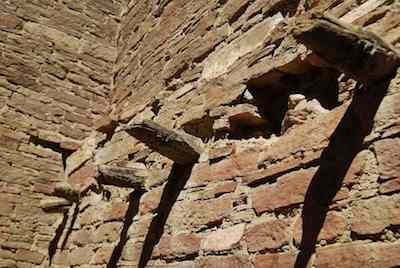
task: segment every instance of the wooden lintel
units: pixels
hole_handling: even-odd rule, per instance
[[[145,144],[151,149],[163,155],[177,163],[182,164],[196,163],[203,151],[203,145],[200,139],[189,134],[168,129],[158,124],[151,121],[144,121],[141,123],[129,125],[123,128],[128,133]]]
[[[370,83],[384,79],[393,74],[400,65],[400,57],[393,47],[387,43],[375,34],[343,23],[336,19],[330,17],[314,15],[314,18],[299,18],[293,28],[292,32],[295,38],[309,48],[323,60],[330,65],[351,76],[357,80],[364,83]]]
[[[106,165],[99,165],[98,170],[97,181],[102,184],[128,188],[144,188],[145,182],[148,177],[147,171],[142,169],[123,167],[112,166]]]

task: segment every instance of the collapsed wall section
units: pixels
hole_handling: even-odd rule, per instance
[[[82,140],[91,132],[94,120],[108,113],[108,99],[112,86],[112,77],[113,65],[117,55],[116,38],[120,16],[125,5],[122,1],[68,1],[25,0],[21,1],[1,1],[0,6],[0,204],[0,267],[33,267],[48,263],[49,246],[57,227],[63,219],[62,212],[46,214],[39,207],[40,200],[51,191],[52,186],[56,181],[63,180],[63,170],[67,156],[79,147]]]

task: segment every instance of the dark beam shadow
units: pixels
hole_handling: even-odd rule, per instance
[[[64,211],[63,213],[63,217],[62,221],[59,225],[55,231],[55,235],[51,241],[50,242],[48,248],[49,263],[49,267],[51,267],[54,255],[56,254],[58,244],[60,240],[65,228],[67,224],[68,218],[68,211]]]
[[[72,218],[67,231],[64,239],[61,246],[61,250],[64,250],[70,236],[73,230],[73,226],[75,225],[76,220],[77,220],[80,209],[80,202],[76,203],[73,213]]]
[[[116,268],[119,261],[123,250],[129,238],[128,231],[133,222],[134,217],[138,214],[139,208],[140,200],[144,192],[144,190],[139,189],[134,191],[130,193],[129,198],[129,205],[126,213],[124,219],[123,228],[121,231],[120,238],[118,243],[113,250],[112,254],[106,268]]]
[[[163,191],[160,202],[156,210],[156,214],[153,219],[148,230],[144,243],[138,266],[140,268],[145,268],[148,262],[151,258],[155,245],[159,242],[164,232],[164,227],[172,208],[190,176],[194,164],[183,165],[174,163],[166,185]]]
[[[321,155],[319,168],[312,179],[305,196],[304,204],[302,214],[303,228],[302,237],[300,245],[300,252],[297,257],[294,268],[306,268],[315,250],[317,239],[323,225],[332,200],[340,189],[344,178],[355,156],[364,148],[363,140],[371,132],[374,120],[373,120],[381,102],[387,91],[390,79],[386,82],[375,85],[365,86],[357,90],[351,103],[330,139],[329,145],[325,149]]]

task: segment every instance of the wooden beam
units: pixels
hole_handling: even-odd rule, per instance
[[[69,209],[72,204],[72,202],[66,199],[62,198],[53,198],[55,197],[46,199],[40,201],[40,206],[43,210],[47,211],[52,210],[62,210]]]
[[[147,170],[140,169],[134,168],[121,167],[105,165],[100,165],[98,168],[98,175],[96,178],[99,183],[106,185],[111,185],[119,187],[132,188],[144,188],[145,182],[148,177]]]
[[[60,182],[56,184],[52,195],[54,196],[61,197],[69,201],[74,202],[79,202],[81,194],[80,191],[72,187],[69,183],[65,182]]]
[[[151,121],[146,120],[141,123],[129,125],[121,129],[125,131],[145,144],[151,149],[163,155],[177,163],[182,164],[196,163],[203,151],[203,145],[200,139],[189,134],[168,129]]]
[[[292,29],[292,33],[297,40],[305,45],[326,62],[330,65],[351,76],[357,80],[364,83],[370,83],[384,79],[393,74],[400,64],[400,57],[393,47],[388,44],[375,34],[343,23],[333,18],[314,14],[310,17],[306,18],[299,18]]]

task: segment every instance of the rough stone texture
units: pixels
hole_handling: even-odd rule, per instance
[[[307,267],[399,267],[399,196],[400,72],[386,85],[356,89],[355,81],[338,72],[294,39],[289,31],[294,19],[318,11],[372,31],[399,50],[400,46],[400,8],[396,1],[368,0],[287,1],[243,0],[222,1],[212,0],[157,0],[151,1],[103,0],[21,1],[0,3],[0,267],[72,267],[80,268],[121,267],[225,267],[292,267],[304,247],[302,239],[304,232],[316,231],[315,252]],[[194,166],[182,166],[153,151],[123,130],[127,124],[139,123],[149,119],[169,129],[183,131],[202,139],[205,149]],[[93,179],[97,164],[144,169],[149,173],[144,189],[129,189],[99,184]],[[42,200],[50,200],[56,184],[64,179],[84,190],[78,203],[44,212],[40,206]],[[336,174],[338,165],[326,165],[329,161],[342,165],[341,184],[315,180],[320,169]],[[316,191],[322,194],[333,190],[332,199],[314,214],[309,210],[320,204],[309,196]],[[325,219],[320,230],[301,219],[311,215]],[[333,148],[337,131],[345,133],[340,141],[344,148]],[[360,145],[354,153],[347,141],[359,141]],[[327,152],[338,152],[327,160]],[[352,125],[342,126],[350,117]],[[319,188],[310,192],[314,182]]]
[[[168,258],[172,258],[188,256],[195,254],[199,251],[200,247],[200,242],[201,238],[199,236],[191,234],[182,234],[174,236],[164,236],[161,240],[155,252],[155,256],[159,256]]]
[[[199,259],[196,263],[196,267],[207,268],[215,268],[219,267],[224,268],[248,268],[252,267],[248,257],[238,255],[240,256],[220,256],[222,257],[215,256],[205,257],[201,259]]]
[[[295,261],[296,259],[296,255],[294,254],[286,253],[283,253],[279,254],[260,255],[256,255],[254,263],[255,267],[255,268],[270,267],[275,267],[279,268],[290,267],[294,266]]]
[[[93,250],[92,250],[91,246],[86,246],[88,247],[83,247],[74,249],[69,253],[68,257],[68,261],[69,265],[73,266],[80,265],[88,264],[93,256],[94,254]]]
[[[308,170],[303,170],[294,172],[279,178],[277,183],[270,185],[259,187],[255,190],[252,197],[253,201],[253,206],[257,213],[261,213],[265,211],[272,211],[278,208],[294,205],[298,204],[303,202],[308,186],[312,178],[316,171],[317,170],[313,168]]]
[[[329,241],[336,240],[338,236],[343,235],[347,228],[347,226],[344,216],[336,212],[331,212],[327,214],[327,215],[321,230],[318,236],[318,241],[322,240]],[[294,226],[294,234],[293,234],[295,242],[298,244],[301,242],[302,230],[302,220],[300,217],[296,222]]]
[[[372,243],[368,244],[356,243],[351,243],[349,244],[345,244],[341,246],[331,246],[317,250],[315,265],[317,267],[335,267],[336,264],[332,263],[332,259],[335,259],[335,263],[340,263],[341,267],[347,268],[348,267],[393,267],[398,266],[399,260],[398,252],[399,248],[399,243],[390,243],[386,244],[382,243]]]
[[[263,250],[268,249],[277,249],[281,247],[289,242],[289,222],[286,220],[270,220],[262,223],[255,224],[255,225],[247,228],[245,236],[246,241],[250,252],[254,252]]]
[[[351,230],[356,233],[362,235],[368,235],[373,234],[380,233],[387,227],[391,225],[396,225],[400,224],[400,200],[398,195],[390,197],[376,197],[371,199],[365,200],[360,201],[354,204],[353,211],[353,217],[351,226]]]
[[[396,148],[398,148],[400,144],[400,139],[386,139],[377,141],[374,147],[377,156],[379,167],[379,171],[380,179],[383,180],[398,179],[400,175],[400,154]]]
[[[221,224],[224,219],[231,213],[233,205],[233,201],[232,196],[228,195],[224,195],[218,198],[207,200],[187,200],[176,203],[173,208],[167,222],[167,225],[184,229],[200,229],[206,227],[207,225],[212,226]]]
[[[231,227],[208,234],[206,238],[202,242],[202,246],[201,246],[204,251],[222,251],[231,249],[238,245],[244,233],[245,229],[245,224],[235,226]]]

